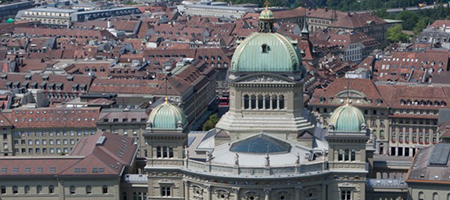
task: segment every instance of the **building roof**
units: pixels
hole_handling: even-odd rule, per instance
[[[95,128],[99,113],[99,108],[36,108],[32,109],[28,108],[24,109],[4,110],[2,113],[15,128],[65,128],[69,127],[90,128]]]
[[[183,127],[186,123],[186,116],[184,112],[177,106],[170,103],[166,101],[166,102],[154,108],[150,114],[149,117],[148,121],[151,122],[151,126],[152,128],[161,129],[175,129]]]
[[[450,161],[449,157],[450,153],[450,144],[446,143],[439,143],[432,146],[421,148],[415,157],[412,163],[406,179],[407,183],[411,182],[424,183],[441,183],[450,184],[450,171],[448,170],[450,165]]]
[[[297,42],[287,37],[277,33],[253,33],[238,46],[233,56],[232,61],[231,71],[250,72],[296,72],[300,71],[302,61],[299,49],[296,44]],[[262,48],[266,48],[267,53],[263,53]]]
[[[363,114],[360,109],[348,104],[346,104],[335,109],[329,120],[328,124],[332,124],[335,126],[335,130],[338,131],[358,132],[361,131],[361,125],[365,123],[364,115]]]
[[[68,156],[46,157],[4,157],[0,158],[0,177],[4,178],[21,176],[26,177],[31,175],[42,176],[101,176],[121,176],[124,168],[133,165],[137,151],[137,147],[134,143],[134,139],[125,136],[121,136],[105,132],[98,132],[97,134],[83,138],[77,143],[72,151]]]

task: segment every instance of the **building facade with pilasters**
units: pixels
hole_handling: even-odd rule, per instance
[[[322,127],[315,127],[315,119],[303,105],[303,84],[306,71],[302,65],[300,53],[296,41],[275,32],[273,26],[274,18],[272,12],[266,9],[261,13],[258,32],[250,36],[240,44],[233,57],[228,79],[230,84],[230,109],[220,120],[214,129],[202,135],[193,132],[187,133],[184,113],[176,106],[166,103],[154,109],[150,114],[145,135],[147,143],[146,150],[148,152],[146,169],[148,180],[148,199],[257,200],[287,199],[325,200],[365,200],[365,186],[369,169],[372,152],[366,145],[369,138],[364,116],[360,110],[350,105],[339,107],[342,112],[335,112],[331,117],[329,133]]]

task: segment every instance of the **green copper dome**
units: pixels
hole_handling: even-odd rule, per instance
[[[361,131],[361,125],[365,123],[364,115],[363,114],[360,109],[357,108],[350,105],[345,105],[337,108],[336,109],[331,116],[329,120],[329,124],[333,124],[335,126],[335,130],[338,131],[342,131],[357,132]]]
[[[174,129],[181,128],[186,124],[186,120],[185,113],[177,106],[171,104],[167,102],[166,102],[162,104],[153,109],[149,116],[148,120],[151,124],[152,129],[153,128],[164,129]]]
[[[264,19],[262,20],[267,19],[274,19],[274,16],[271,10],[265,9],[267,10],[263,10],[260,14],[259,19]]]
[[[267,32],[258,32],[251,35],[238,46],[233,56],[231,70],[233,72],[296,72],[300,71],[301,61],[300,53],[297,45],[297,41],[294,41],[290,38],[277,33]]]

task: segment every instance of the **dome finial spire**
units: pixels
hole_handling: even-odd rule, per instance
[[[266,8],[267,11],[268,9],[269,2],[270,1],[266,0],[264,4],[265,4]]]

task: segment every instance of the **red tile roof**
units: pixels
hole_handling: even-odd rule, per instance
[[[105,176],[121,176],[124,168],[134,165],[134,161],[137,151],[137,147],[133,138],[113,134],[106,132],[100,132],[92,136],[84,137],[77,143],[72,151],[68,156],[60,157],[4,157],[0,158],[0,177],[5,178],[11,176],[47,175],[62,176],[82,176],[86,175]]]
[[[88,127],[95,128],[99,113],[99,108],[38,108],[34,109],[21,109],[7,110],[2,113],[15,128],[58,128],[75,127],[86,128]]]

